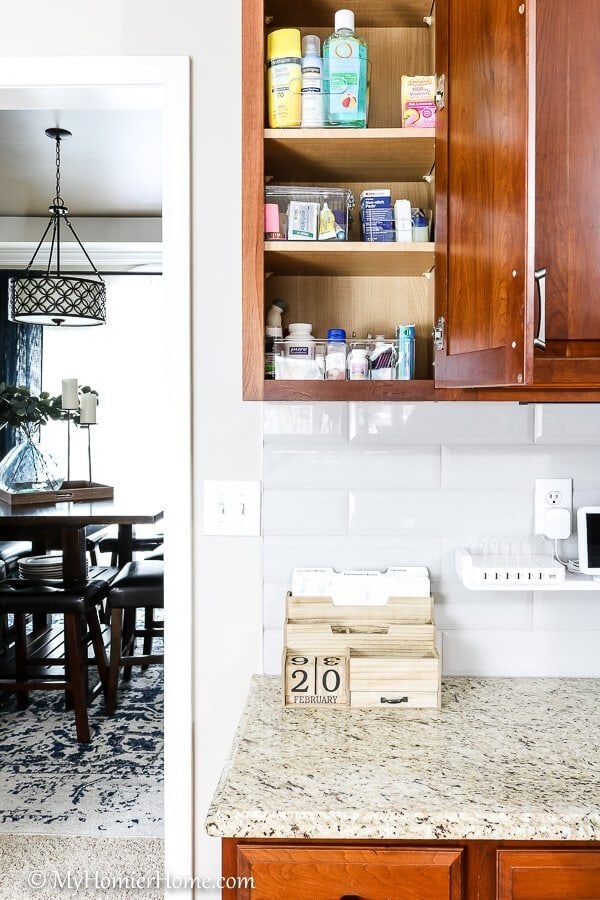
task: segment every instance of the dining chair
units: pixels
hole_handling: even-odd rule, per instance
[[[164,533],[139,526],[134,529],[132,543],[132,550],[139,553],[152,551],[164,542]],[[102,553],[111,553],[111,566],[115,566],[119,563],[118,556],[118,538],[114,528],[107,528],[105,533],[102,534],[97,542],[97,549]]]
[[[88,744],[90,736],[87,708],[88,704],[87,673],[89,663],[87,651],[88,634],[92,644],[102,690],[106,697],[108,682],[108,662],[98,617],[97,608],[108,593],[109,581],[97,577],[77,586],[65,587],[10,578],[0,584],[0,614],[11,613],[14,617],[14,650],[11,674],[4,661],[0,678],[0,690],[17,693],[17,709],[25,709],[30,703],[29,692],[37,690],[64,690],[72,702],[75,718],[77,741]],[[50,614],[62,614],[64,618],[64,654],[57,657],[47,654],[61,651],[54,644],[38,634],[28,638],[26,631],[26,616],[35,613]],[[46,668],[62,668],[62,675],[44,674],[34,671]]]
[[[25,541],[0,541],[0,560],[5,564],[6,570],[6,574],[11,575],[17,570],[19,559],[25,556],[31,555],[32,551],[32,546],[31,542]]]
[[[111,584],[108,595],[108,606],[111,616],[111,641],[106,708],[107,714],[112,715],[117,707],[118,682],[120,669],[124,669],[123,680],[129,681],[133,665],[145,668],[151,664],[164,662],[164,654],[153,654],[153,639],[165,636],[163,623],[145,618],[145,628],[136,627],[136,610],[152,611],[164,608],[164,562],[160,560],[141,560],[127,563]],[[135,655],[135,646],[137,637],[144,637],[143,654]]]

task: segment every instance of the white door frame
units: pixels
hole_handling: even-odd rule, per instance
[[[169,495],[164,498],[168,521],[165,567],[166,620],[165,663],[165,811],[166,871],[175,877],[193,876],[193,808],[192,563],[192,419],[190,224],[190,60],[186,57],[13,57],[0,59],[0,109],[49,109],[48,126],[55,125],[52,114],[55,109],[158,108],[162,115],[163,273],[169,298],[167,320],[156,324],[164,330],[171,353],[161,362],[168,389],[171,421],[178,425],[169,427],[168,444]],[[192,898],[191,888],[177,890],[178,898]]]

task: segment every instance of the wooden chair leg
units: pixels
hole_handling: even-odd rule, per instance
[[[117,707],[117,700],[118,682],[121,654],[122,635],[123,623],[123,611],[120,609],[113,609],[111,613],[111,643],[109,667],[108,682],[106,697],[106,711],[107,715],[112,715]]]
[[[154,619],[154,607],[146,607],[145,612],[145,629],[146,633],[143,639],[143,656],[151,655],[153,643]],[[144,671],[148,669],[148,665],[144,665],[140,668]]]
[[[135,655],[135,626],[137,610],[129,608],[124,611],[123,638],[122,643],[123,655]],[[123,682],[130,682],[132,671],[132,666],[125,666],[123,672]]]
[[[94,651],[95,658],[104,695],[106,699],[108,686],[108,661],[99,621],[97,607],[87,609],[86,617]]]
[[[15,672],[17,681],[24,682],[28,680],[27,661],[26,626],[26,616],[22,613],[15,613],[14,617],[15,639]],[[24,710],[29,704],[29,693],[26,691],[17,691],[17,709]]]
[[[67,617],[63,615],[64,656],[65,654],[65,680],[68,684],[71,680],[71,666],[69,650],[69,643],[67,633]],[[71,691],[67,688],[64,693],[65,701],[65,711],[73,711],[73,697]]]
[[[70,669],[69,686],[73,701],[75,715],[77,739],[80,743],[90,743],[90,735],[87,708],[86,674],[87,669],[82,652],[82,639],[81,619],[78,614],[66,613],[65,617],[66,651],[68,655]]]

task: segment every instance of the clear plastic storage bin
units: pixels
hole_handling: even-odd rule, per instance
[[[350,211],[354,205],[354,196],[350,190],[341,188],[323,188],[280,186],[268,185],[265,189],[266,218],[269,222],[266,238],[272,240],[316,241],[320,240],[337,241],[348,240],[351,221]],[[336,224],[323,233],[320,228],[321,214],[325,208],[325,203],[333,215]],[[276,233],[273,212],[275,204],[279,211],[279,227]]]
[[[390,338],[383,336],[365,339],[349,338],[346,342],[346,380],[409,380],[414,378],[414,326],[398,326],[398,337]],[[326,359],[328,344],[327,340],[319,338],[308,346],[304,344],[297,346],[287,340],[276,340],[273,347],[274,375],[275,380],[326,380]]]

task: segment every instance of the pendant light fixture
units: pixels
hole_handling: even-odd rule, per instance
[[[46,325],[85,326],[104,324],[106,317],[106,285],[76,233],[68,217],[69,211],[60,194],[60,142],[72,136],[70,131],[60,128],[48,128],[44,133],[56,143],[56,194],[49,208],[50,220],[24,273],[9,279],[9,318],[12,322]],[[61,274],[61,227],[62,223],[69,229],[93,270],[93,275],[86,277]],[[32,270],[37,255],[50,230],[52,230],[49,260],[45,270]],[[54,258],[55,268],[51,269]]]

